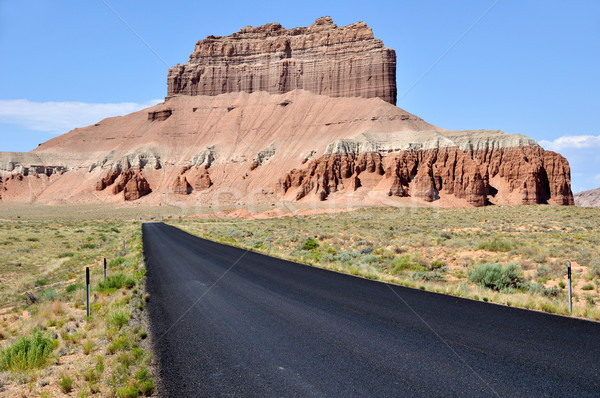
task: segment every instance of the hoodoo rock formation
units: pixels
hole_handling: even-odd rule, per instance
[[[246,27],[227,37],[210,36],[198,42],[187,64],[173,66],[168,72],[168,95],[215,95],[242,91],[250,93],[257,91],[279,94],[299,89],[334,97],[349,97],[380,98],[392,104],[396,104],[396,58],[394,50],[384,47],[381,40],[375,39],[371,29],[362,22],[338,28],[329,17],[323,17],[307,28],[284,29],[279,23],[273,23],[258,27]]]
[[[529,137],[492,130],[449,131],[430,124],[394,105],[396,100],[394,51],[384,47],[363,22],[339,28],[326,16],[307,28],[285,29],[278,24],[244,28],[230,37],[210,37],[199,42],[188,63],[171,68],[168,75],[168,96],[164,103],[121,117],[109,118],[47,141],[29,153],[0,152],[0,200],[4,202],[36,202],[49,204],[136,201],[152,204],[163,203],[197,207],[228,208],[246,204],[251,208],[298,202],[328,202],[379,205],[412,204],[450,206],[481,206],[493,204],[573,204],[568,161],[560,155],[543,149]]]

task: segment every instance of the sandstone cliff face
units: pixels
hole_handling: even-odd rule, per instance
[[[139,168],[130,168],[124,171],[117,168],[109,170],[105,177],[96,183],[95,190],[101,191],[110,186],[112,186],[112,194],[116,195],[123,192],[123,197],[125,201],[129,201],[136,200],[150,193],[151,189],[149,183],[143,175],[141,169]]]
[[[224,93],[265,91],[274,95],[300,89],[334,97],[349,97],[380,98],[392,104],[396,104],[396,58],[394,50],[384,47],[381,41],[374,38],[372,31],[365,23],[361,22],[338,28],[328,16],[317,20],[313,25],[303,28],[284,29],[279,23],[273,23],[257,27],[247,27],[229,36],[223,37],[210,36],[198,42],[187,64],[173,66],[168,73],[168,95],[218,95]]]
[[[205,166],[187,166],[182,168],[179,174],[175,179],[171,186],[171,190],[174,194],[181,195],[189,195],[195,191],[199,191],[207,189],[212,185],[208,170],[210,163],[206,163]]]
[[[487,150],[466,151],[453,147],[385,154],[370,152],[358,154],[330,154],[310,161],[304,169],[291,171],[279,181],[278,188],[285,193],[295,188],[295,199],[299,200],[312,193],[322,200],[326,200],[330,194],[336,192],[351,193],[362,185],[361,179],[367,175],[371,180],[375,176],[381,180],[388,180],[382,185],[389,186],[388,196],[413,197],[430,203],[448,195],[465,200],[469,205],[477,207],[489,204],[527,204],[546,203],[564,205],[573,205],[573,199],[570,189],[570,170],[565,158],[555,153],[544,151],[540,146],[532,146],[512,147]]]

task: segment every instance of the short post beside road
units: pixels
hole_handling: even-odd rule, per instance
[[[107,273],[107,261],[105,257],[104,258],[104,278],[106,281]]]
[[[86,267],[86,312],[88,318],[90,315],[90,276],[89,267]]]
[[[572,280],[571,273],[572,275],[571,268],[571,263],[569,260],[568,265],[568,289],[569,309],[569,313],[572,313]]]

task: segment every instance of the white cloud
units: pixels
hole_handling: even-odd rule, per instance
[[[591,148],[600,148],[600,136],[584,135],[578,135],[576,136],[563,136],[556,139],[552,141],[540,140],[539,144],[546,149],[554,151],[558,151],[572,148],[576,149]]]
[[[108,117],[124,115],[162,102],[162,100],[151,100],[144,103],[96,103],[74,102],[35,102],[23,99],[16,100],[0,100],[0,123],[7,123],[31,130],[55,133],[64,133],[75,128],[90,125]]]

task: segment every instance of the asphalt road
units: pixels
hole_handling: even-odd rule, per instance
[[[457,298],[360,279],[269,257],[201,239],[162,223],[145,223],[143,227],[143,241],[148,270],[147,282],[151,328],[162,381],[161,395],[175,397],[234,396],[272,397],[278,396],[401,397],[600,397],[600,324]]]

